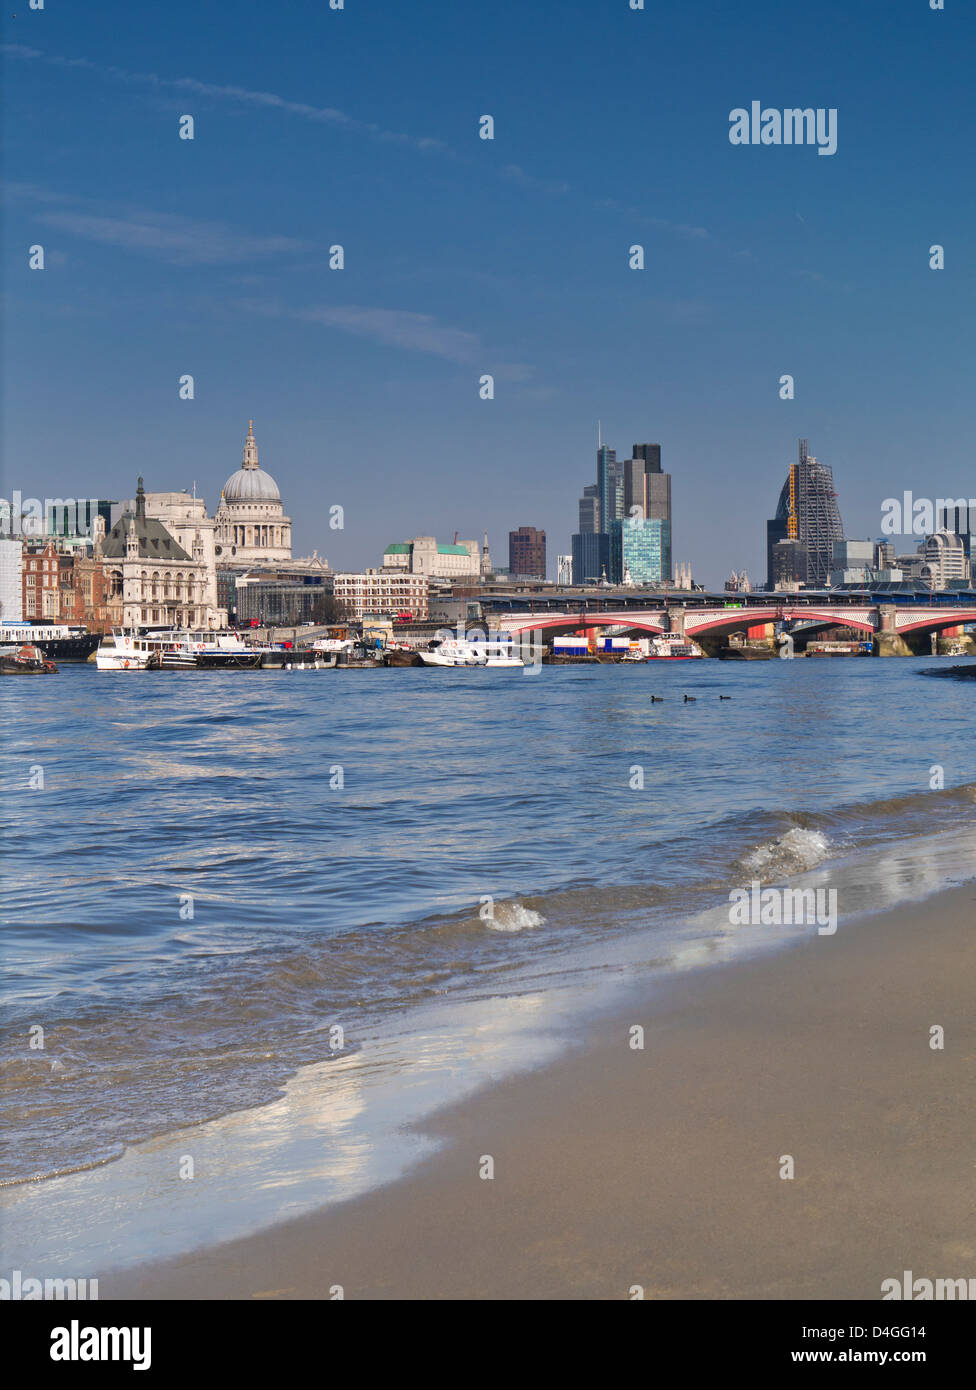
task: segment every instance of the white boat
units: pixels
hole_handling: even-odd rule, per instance
[[[258,668],[265,654],[276,653],[282,649],[265,644],[254,644],[231,629],[215,630],[180,630],[172,634],[172,640],[162,652],[161,660],[164,668],[186,669],[191,668],[215,669]]]
[[[446,667],[484,667],[507,668],[524,667],[524,662],[517,654],[514,643],[510,638],[493,638],[486,641],[475,641],[451,639],[431,644],[431,650],[421,650],[418,654],[425,665]]]
[[[96,650],[96,665],[98,670],[144,670],[151,665],[159,665],[160,639],[146,637],[135,633],[114,630],[103,638]]]
[[[322,638],[314,641],[311,645],[312,650],[329,654],[351,653],[356,643],[354,638]]]
[[[702,648],[696,643],[677,634],[662,634],[651,639],[648,660],[677,660],[700,659],[704,654]]]

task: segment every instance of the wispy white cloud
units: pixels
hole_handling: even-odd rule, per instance
[[[358,305],[288,307],[276,300],[252,300],[241,300],[238,306],[248,311],[272,317],[283,317],[334,328],[385,345],[433,354],[454,362],[468,364],[475,362],[480,350],[480,339],[476,333],[446,325],[432,315],[410,311]]]
[[[507,164],[499,171],[502,177],[526,190],[543,193],[552,196],[557,196],[565,194],[569,191],[569,184],[565,182],[543,180],[529,174],[516,164]]]
[[[529,364],[499,361],[485,347],[477,333],[448,325],[429,313],[362,305],[326,305],[291,308],[276,300],[250,300],[239,301],[238,308],[271,317],[286,318],[339,330],[381,345],[433,355],[455,363],[491,373],[499,380],[521,382],[529,380],[535,372]]]
[[[57,67],[83,69],[126,83],[160,90],[183,91],[210,99],[277,110],[302,119],[360,133],[383,142],[398,144],[424,152],[435,151],[448,154],[453,153],[446,143],[433,137],[422,137],[387,129],[375,122],[366,121],[335,108],[318,106],[289,99],[268,91],[237,86],[204,82],[192,77],[169,78],[153,73],[132,71],[113,65],[101,65],[84,58],[67,58],[18,44],[0,44],[0,52],[25,61],[40,61]]]
[[[225,225],[159,213],[134,213],[127,216],[101,216],[79,211],[39,212],[37,221],[84,239],[130,251],[154,255],[175,264],[192,265],[213,265],[245,262],[259,257],[296,252],[307,248],[307,243],[283,236],[253,236],[241,233]]]
[[[8,201],[33,205],[35,221],[69,236],[156,257],[174,264],[189,265],[239,264],[264,257],[295,254],[309,250],[310,243],[283,235],[253,235],[222,223],[135,208],[106,205],[24,183],[7,182],[3,189]]]
[[[700,241],[708,241],[712,240],[709,232],[704,227],[680,223],[643,213],[638,209],[613,199],[600,199],[594,205],[597,209],[617,211],[623,213],[637,225],[643,225],[658,230],[678,235],[689,240]]]
[[[429,353],[459,363],[473,363],[478,356],[480,342],[477,334],[441,323],[432,315],[408,311],[352,305],[311,308],[299,311],[296,316],[306,321],[332,326],[379,343]]]

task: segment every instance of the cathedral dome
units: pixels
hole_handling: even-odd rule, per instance
[[[247,469],[241,468],[228,478],[223,489],[224,500],[228,502],[247,502],[280,501],[279,490],[273,478],[261,468]]]
[[[249,422],[249,432],[245,443],[242,466],[226,480],[223,490],[224,502],[280,502],[280,492],[273,478],[259,466],[257,446],[253,433],[253,422]]]

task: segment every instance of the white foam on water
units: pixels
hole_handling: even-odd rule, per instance
[[[767,880],[809,871],[829,857],[833,848],[827,837],[822,832],[795,827],[780,838],[759,846],[743,856],[741,863],[747,871]]]
[[[540,913],[532,909],[525,908],[521,903],[504,903],[495,908],[494,915],[485,919],[485,925],[492,930],[505,933],[514,933],[544,925],[547,919]]]

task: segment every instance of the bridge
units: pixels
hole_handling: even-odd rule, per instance
[[[492,614],[490,627],[517,637],[538,632],[545,638],[582,629],[614,630],[648,634],[677,633],[696,641],[705,636],[727,637],[730,633],[778,624],[805,635],[824,628],[846,627],[871,636],[887,634],[893,639],[951,631],[976,622],[976,605],[966,607],[903,605],[885,603],[861,605],[782,601],[735,606],[692,607],[670,603],[663,607],[631,608],[582,608],[576,612],[553,610]]]

